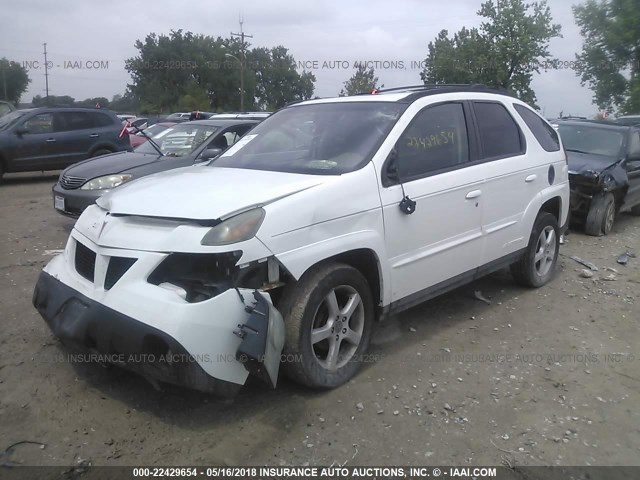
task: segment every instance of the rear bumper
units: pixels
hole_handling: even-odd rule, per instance
[[[76,350],[100,354],[95,357],[157,380],[223,396],[233,396],[242,385],[213,378],[200,366],[199,361],[216,361],[212,352],[210,357],[197,359],[190,353],[175,338],[160,330],[112,309],[82,294],[45,272],[41,272],[33,296],[34,305],[54,334],[66,345]]]

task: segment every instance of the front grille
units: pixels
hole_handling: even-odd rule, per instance
[[[106,274],[104,285],[105,290],[109,290],[126,272],[136,261],[136,258],[120,257],[110,257],[109,263]]]
[[[83,277],[92,282],[94,281],[96,253],[89,249],[79,242],[76,242],[75,265],[76,271]]]
[[[79,187],[85,183],[87,179],[85,178],[66,175],[62,175],[60,182],[61,186],[65,189],[75,189]]]

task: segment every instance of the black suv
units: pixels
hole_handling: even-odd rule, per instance
[[[587,234],[597,236],[611,233],[617,213],[621,211],[629,211],[634,215],[640,215],[640,128],[593,121],[563,121],[556,121],[556,127],[560,134],[567,153],[571,193],[570,202],[572,223],[583,224]]]
[[[35,108],[14,111],[0,118],[0,181],[4,172],[15,172],[59,170],[84,159],[118,151],[131,150],[128,133],[123,131],[122,123],[113,112],[101,109],[67,108]]]

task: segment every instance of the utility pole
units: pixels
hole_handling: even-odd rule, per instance
[[[46,102],[47,107],[49,104],[49,97],[48,76],[48,69],[47,52],[46,48],[47,44],[45,43],[43,44],[44,48],[45,69],[45,82]]]
[[[2,65],[2,73],[4,92],[4,97],[3,95],[4,100],[7,100],[7,93],[6,74],[6,68],[4,62]]]
[[[235,33],[231,32],[231,37],[238,37],[241,39],[240,74],[240,111],[244,113],[244,75],[245,53],[245,38],[253,38],[253,36],[244,33],[243,28],[243,17],[241,14],[239,17],[240,33]]]

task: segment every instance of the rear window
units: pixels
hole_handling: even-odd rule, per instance
[[[558,135],[554,129],[544,120],[533,111],[521,105],[514,105],[514,107],[518,113],[522,118],[543,149],[549,152],[560,151],[560,143]]]
[[[474,106],[483,154],[484,159],[497,159],[524,154],[524,142],[519,127],[513,118],[502,104],[493,102],[474,102]]]
[[[106,127],[113,126],[114,122],[112,118],[107,114],[95,112],[90,114],[92,118],[94,126],[99,127]]]

